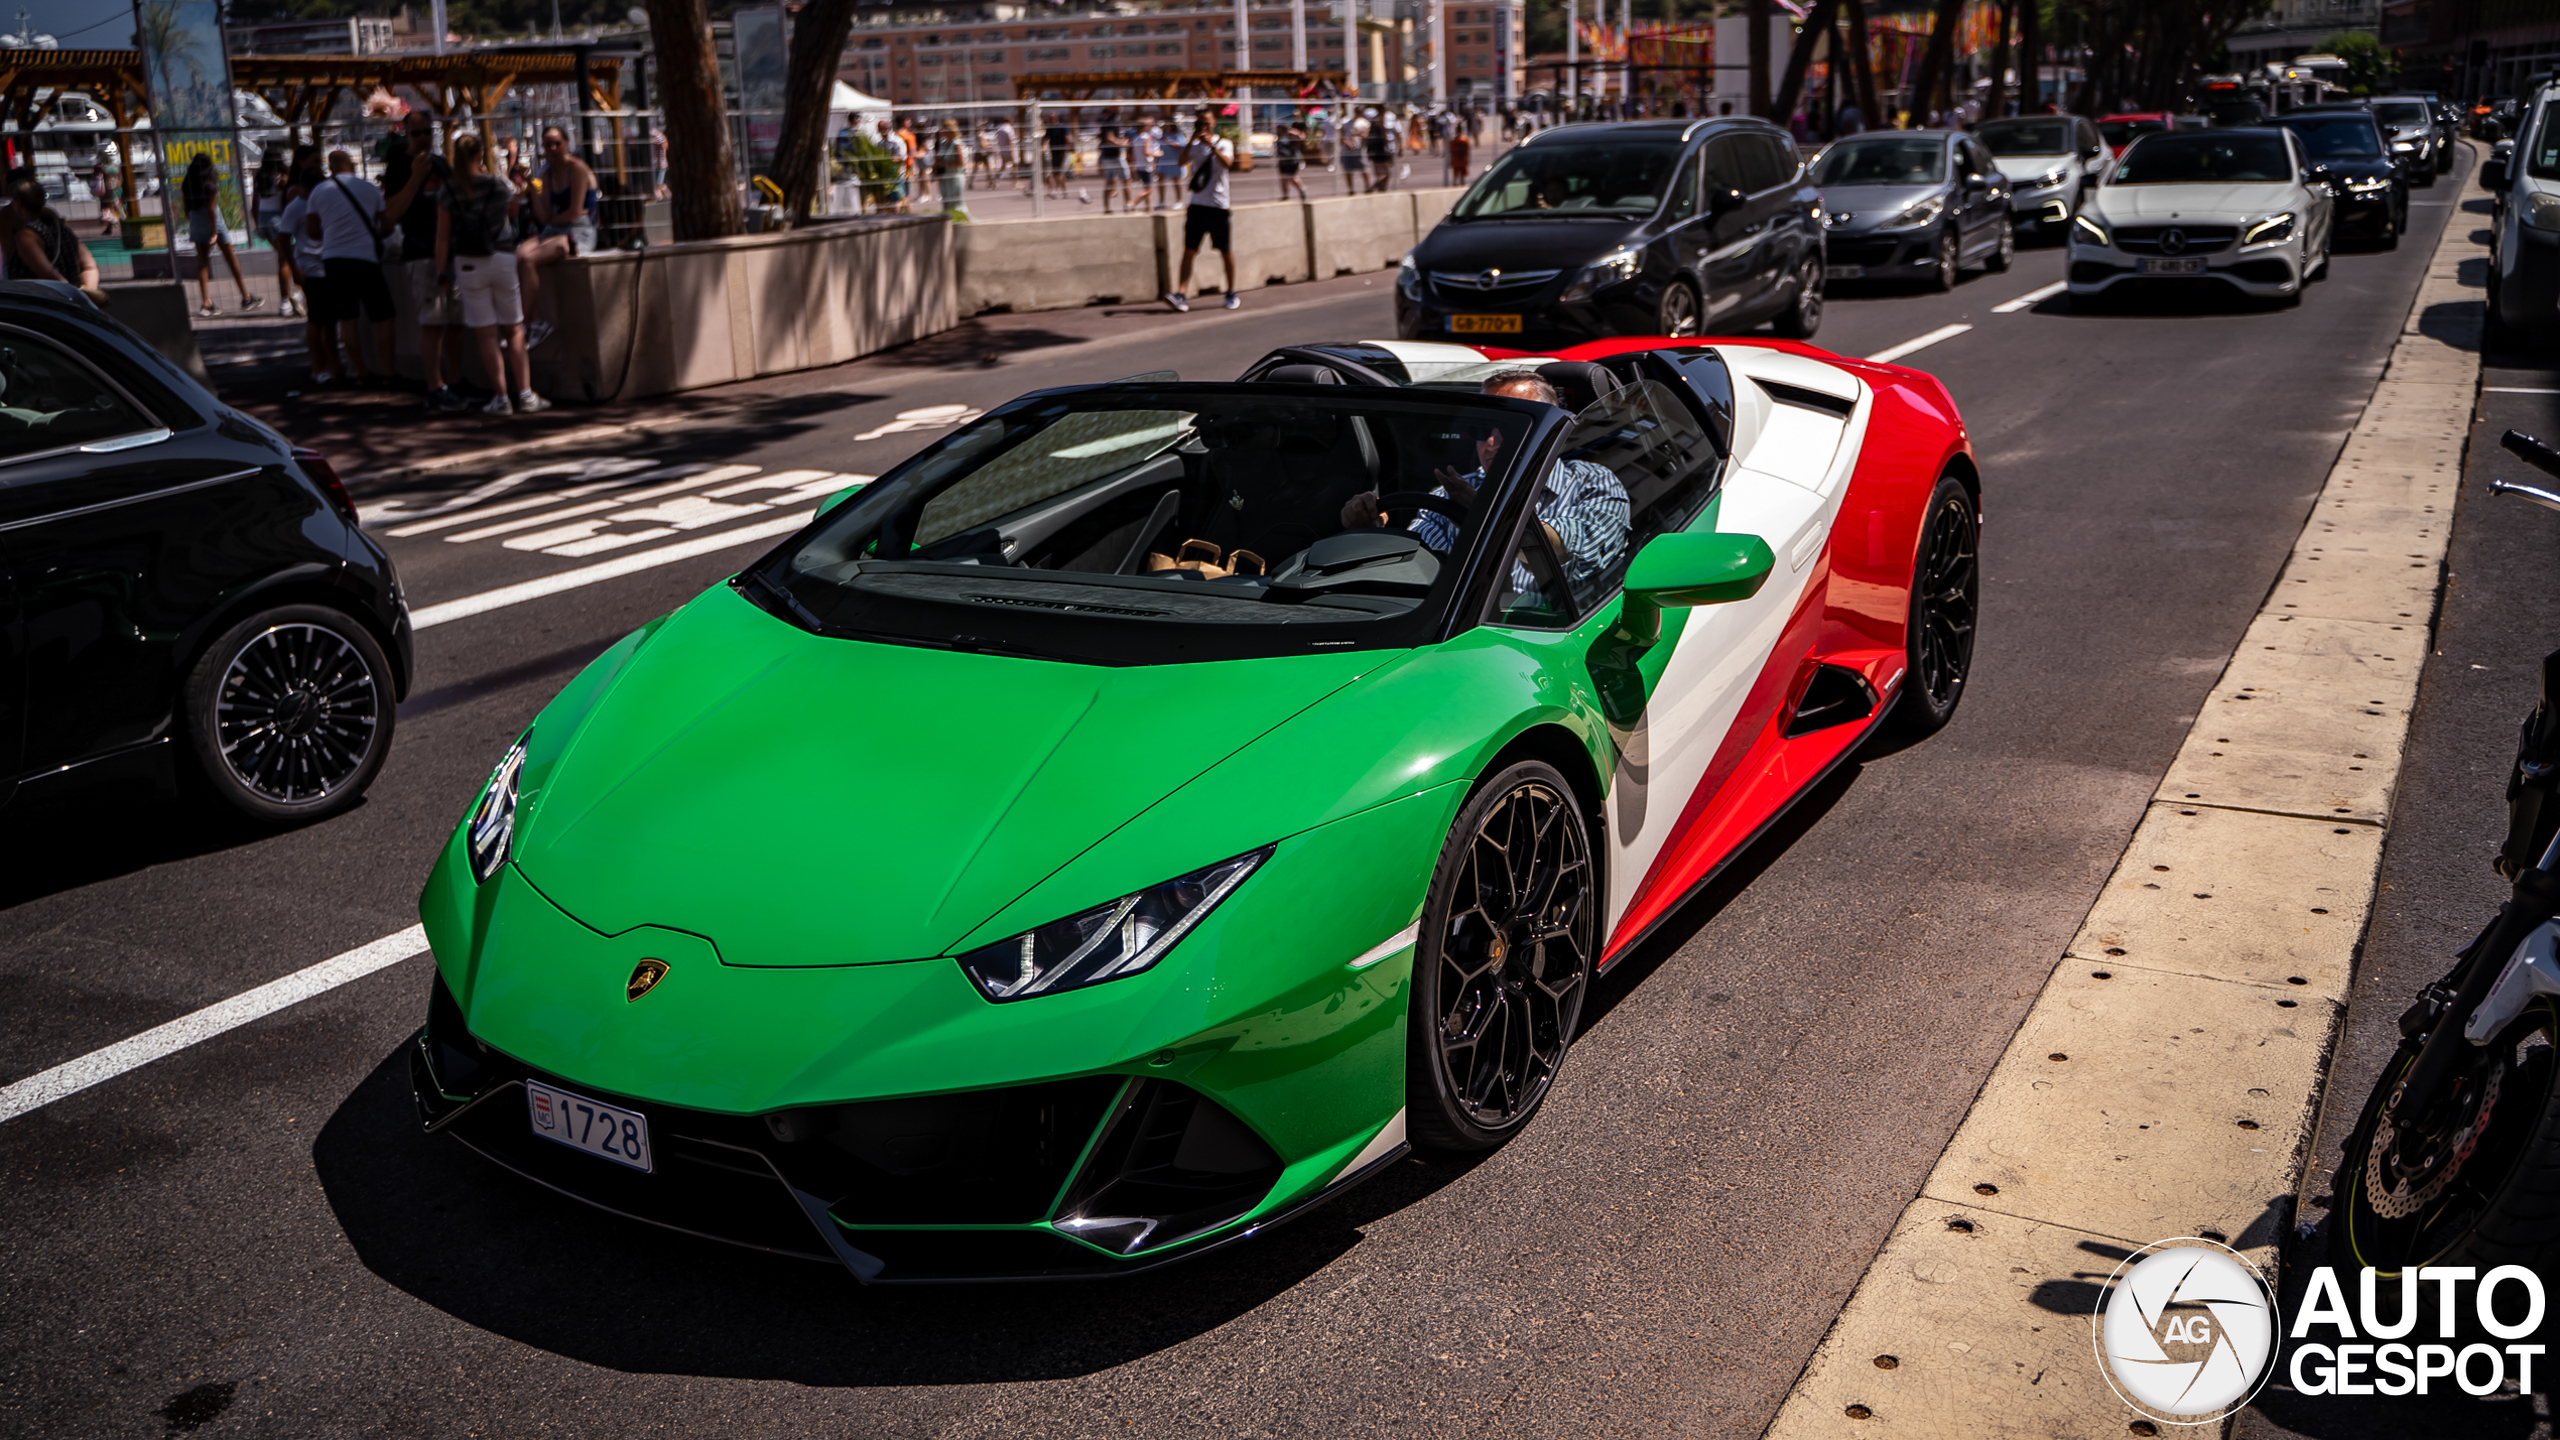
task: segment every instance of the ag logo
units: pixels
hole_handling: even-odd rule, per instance
[[[661,960],[649,958],[640,960],[635,966],[627,983],[627,1000],[635,1002],[656,986],[670,970],[670,966]]]
[[[2243,1407],[2270,1373],[2277,1319],[2271,1290],[2253,1267],[2227,1248],[2206,1240],[2181,1238],[2145,1247],[2119,1267],[2096,1324],[2096,1343],[2102,1366],[2118,1396],[2147,1417],[2172,1424],[2198,1425],[2216,1422]]]

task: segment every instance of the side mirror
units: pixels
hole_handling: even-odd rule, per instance
[[[1709,532],[1664,534],[1653,538],[1633,559],[1626,574],[1624,606],[1615,637],[1642,646],[1660,639],[1660,611],[1666,607],[1689,607],[1733,602],[1754,597],[1774,569],[1774,556],[1764,539],[1754,535]]]
[[[1747,198],[1741,190],[1731,187],[1710,187],[1708,194],[1709,211],[1712,216],[1719,218],[1742,208]]]
[[[2504,160],[2492,159],[2483,162],[2481,173],[2483,187],[2493,192],[2504,193],[2508,188],[2507,165]]]

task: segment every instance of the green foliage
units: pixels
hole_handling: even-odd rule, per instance
[[[2319,52],[2333,54],[2347,64],[2347,85],[2356,94],[2362,95],[2385,90],[2397,69],[2391,55],[2373,33],[2357,31],[2334,34],[2322,40],[2316,48]]]

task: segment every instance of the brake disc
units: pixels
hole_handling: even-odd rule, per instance
[[[2377,1118],[2375,1133],[2369,1147],[2364,1182],[2368,1205],[2380,1218],[2396,1220],[2406,1218],[2439,1198],[2461,1172],[2485,1132],[2499,1097],[2504,1065],[2490,1065],[2481,1102],[2470,1123],[2454,1137],[2449,1160],[2420,1186],[2407,1188],[2412,1177],[2402,1177],[2399,1186],[2385,1184],[2386,1157],[2395,1149],[2396,1131],[2387,1112]]]

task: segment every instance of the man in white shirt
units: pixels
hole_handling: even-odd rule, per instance
[[[385,202],[378,188],[354,172],[354,159],[346,149],[335,149],[328,156],[330,175],[313,188],[302,223],[305,236],[318,240],[339,323],[340,344],[351,379],[370,384],[377,376],[367,369],[359,340],[359,316],[372,322],[376,359],[382,380],[396,376],[393,299],[381,267],[381,213]]]
[[[1198,250],[1204,239],[1214,244],[1225,264],[1225,309],[1241,308],[1231,244],[1231,207],[1229,174],[1234,161],[1234,144],[1216,133],[1214,116],[1205,108],[1198,118],[1194,133],[1182,153],[1183,164],[1192,167],[1184,230],[1184,249],[1176,288],[1162,297],[1176,312],[1188,312],[1187,294]]]

